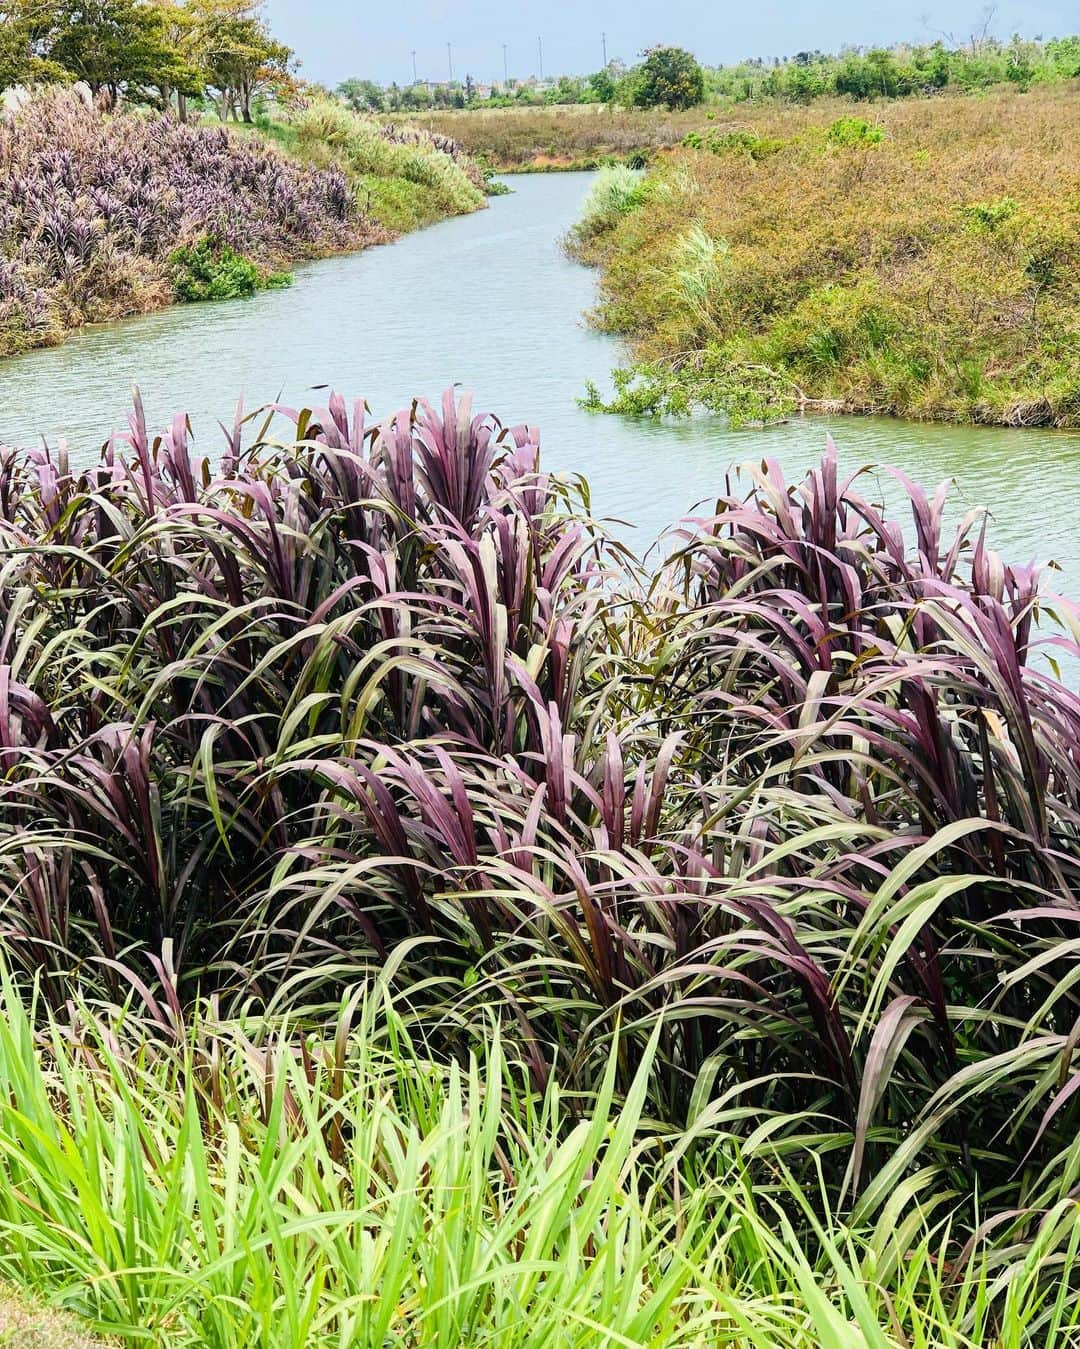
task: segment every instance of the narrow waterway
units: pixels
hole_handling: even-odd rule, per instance
[[[188,411],[201,445],[216,447],[218,419],[230,421],[239,394],[249,409],[278,397],[291,404],[325,400],[325,385],[366,398],[378,416],[455,382],[474,391],[476,407],[541,426],[547,467],[588,476],[594,513],[627,521],[640,551],[664,528],[719,491],[729,464],[774,455],[794,477],[811,465],[832,430],[846,470],[880,462],[895,465],[928,487],[954,477],[957,508],[990,501],[994,508],[993,541],[1010,560],[1054,560],[1066,569],[1065,589],[1080,593],[1080,434],[942,427],[862,418],[801,418],[764,431],[731,432],[711,418],[661,424],[588,414],[575,403],[589,377],[603,385],[620,356],[617,342],[589,330],[581,317],[593,301],[594,276],[562,255],[558,241],[574,221],[589,184],[590,174],[518,176],[512,195],[493,199],[489,210],[406,237],[392,246],[301,267],[292,289],[262,293],[248,301],[183,307],[85,332],[61,347],[0,363],[0,443],[67,439],[75,461],[91,459],[111,430],[123,427],[132,384],[139,384],[152,422],[162,425],[175,410]]]

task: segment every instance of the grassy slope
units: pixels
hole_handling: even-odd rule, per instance
[[[422,130],[403,133],[417,137],[415,145],[388,140],[379,121],[357,115],[337,104],[317,103],[297,114],[291,124],[271,124],[263,134],[310,165],[324,167],[333,164],[343,169],[355,183],[362,210],[395,235],[422,228],[446,218],[480,209],[484,204],[483,177],[466,156],[442,153]]]
[[[269,123],[256,127],[228,127],[239,149],[245,142],[262,142],[287,158],[315,168],[340,167],[349,178],[360,208],[350,230],[314,241],[301,238],[280,240],[268,250],[264,239],[248,239],[240,212],[235,247],[265,275],[279,272],[301,258],[366,247],[484,205],[483,176],[464,156],[450,157],[421,135],[417,144],[397,144],[384,139],[378,124],[337,110],[328,118],[315,107],[289,123]],[[168,254],[176,238],[170,229],[166,247],[153,240],[151,230],[139,245],[105,227],[83,195],[69,212],[90,242],[83,248],[81,238],[58,242],[59,264],[41,246],[33,213],[10,229],[0,245],[0,271],[28,247],[36,266],[0,280],[0,357],[59,343],[84,324],[115,320],[167,307],[177,300],[178,283]],[[54,136],[53,143],[72,154],[78,164],[92,142],[74,119],[75,134]],[[158,157],[162,192],[169,187],[169,167]],[[136,115],[122,114],[114,126],[131,127]],[[124,209],[124,185],[108,185]],[[145,203],[134,202],[130,213],[145,217]],[[0,182],[0,205],[9,185]],[[248,181],[241,165],[236,176]],[[228,168],[219,176],[227,182]]]
[[[658,168],[640,206],[597,222],[577,243],[577,253],[603,269],[597,322],[630,338],[636,358],[676,359],[712,346],[734,361],[782,371],[808,400],[828,400],[849,411],[881,411],[916,417],[1016,424],[1080,425],[1080,169],[1070,148],[1080,139],[1080,99],[1074,86],[1022,95],[999,93],[984,98],[913,101],[875,107],[865,114],[885,132],[881,144],[831,144],[826,130],[846,105],[755,112],[698,125],[706,144],[677,151]],[[742,133],[711,151],[707,138]]]

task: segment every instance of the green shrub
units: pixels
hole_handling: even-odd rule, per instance
[[[859,117],[847,116],[833,121],[826,134],[826,139],[829,144],[846,147],[866,147],[880,144],[885,139],[885,133],[882,127],[871,124]]]
[[[711,133],[706,142],[707,148],[715,154],[743,154],[755,161],[759,161],[779,151],[785,145],[781,138],[760,136],[745,130],[737,130],[721,134]]]
[[[959,208],[968,229],[974,232],[990,232],[1015,215],[1018,208],[1017,202],[1011,197],[1006,196],[995,201],[970,203]]]
[[[261,273],[256,264],[221,241],[207,234],[194,243],[177,248],[169,258],[177,298],[185,302],[232,299],[252,296],[257,290],[282,288],[291,284],[291,275],[286,272]]]

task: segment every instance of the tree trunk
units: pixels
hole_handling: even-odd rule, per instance
[[[188,111],[187,96],[178,90],[177,96],[179,121],[186,124],[188,120]]]

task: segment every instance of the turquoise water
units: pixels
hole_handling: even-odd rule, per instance
[[[489,209],[409,236],[392,246],[301,267],[293,287],[243,301],[184,307],[87,331],[59,347],[0,364],[0,442],[27,443],[42,437],[67,439],[75,459],[90,459],[111,430],[122,428],[132,383],[140,384],[151,422],[162,425],[175,410],[189,411],[201,446],[216,447],[218,418],[230,422],[239,394],[249,409],[269,400],[324,402],[327,384],[351,397],[364,395],[377,415],[455,383],[474,391],[476,408],[540,425],[547,467],[587,475],[595,513],[623,520],[639,551],[666,527],[721,490],[729,464],[775,455],[790,476],[800,475],[823,450],[827,431],[834,433],[845,470],[888,461],[929,487],[954,477],[957,509],[993,502],[992,540],[1010,560],[1055,560],[1065,568],[1066,588],[1080,593],[1080,434],[930,426],[879,419],[802,417],[770,430],[732,432],[712,419],[660,424],[586,414],[575,403],[589,377],[603,384],[620,355],[617,342],[589,330],[581,317],[593,300],[594,276],[562,255],[558,241],[575,219],[591,179],[587,173],[515,177],[513,195],[493,199]]]

